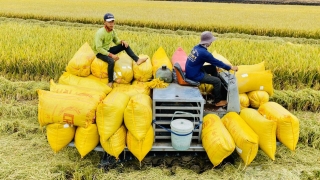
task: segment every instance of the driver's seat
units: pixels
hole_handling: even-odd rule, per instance
[[[174,66],[175,71],[177,79],[178,84],[184,86],[199,86],[200,84],[200,82],[197,82],[186,78],[184,72],[183,72],[179,63],[175,63]]]

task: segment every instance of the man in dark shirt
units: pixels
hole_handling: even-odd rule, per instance
[[[216,72],[216,67],[222,68],[226,70],[231,70],[238,71],[238,66],[232,66],[225,64],[221,61],[213,57],[213,56],[207,49],[212,43],[216,39],[210,31],[206,31],[201,34],[201,39],[200,43],[193,48],[187,59],[185,68],[186,74],[186,78],[203,83],[212,84],[214,88],[213,90],[214,100],[216,106],[224,106],[227,104],[227,100],[222,100],[221,91],[221,80],[217,77],[217,73],[211,73],[210,76],[208,70],[212,72]],[[210,63],[211,66],[204,68],[204,62]]]

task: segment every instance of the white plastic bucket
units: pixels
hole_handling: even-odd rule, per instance
[[[171,133],[171,139],[172,147],[177,150],[186,150],[190,148],[193,132],[192,132],[194,128],[194,122],[193,124],[190,120],[184,119],[174,119],[176,120],[172,120],[170,125],[171,127],[171,131],[175,133]],[[182,113],[187,114],[184,112],[176,111],[174,115],[177,113]],[[173,116],[172,119],[174,118]]]

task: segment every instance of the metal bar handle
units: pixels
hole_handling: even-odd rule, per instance
[[[175,111],[175,112],[172,117],[171,122],[173,120],[175,115],[178,114],[187,114],[191,115],[194,119],[194,127],[195,125],[195,117],[192,113],[181,111]]]

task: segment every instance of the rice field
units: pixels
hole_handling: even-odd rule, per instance
[[[299,6],[215,3],[171,2],[135,0],[85,0],[81,1],[71,0],[67,1],[15,0],[0,0],[0,145],[0,179],[59,179],[63,180],[78,179],[271,179],[320,179],[320,113],[320,12],[318,6]],[[47,141],[45,128],[39,128],[37,89],[49,90],[49,79],[57,80],[65,70],[67,64],[77,50],[86,42],[92,45],[93,35],[102,25],[102,15],[109,10],[116,15],[116,29],[121,39],[125,39],[137,54],[147,54],[150,58],[159,47],[163,47],[170,58],[180,45],[188,54],[193,46],[199,42],[200,31],[211,30],[218,39],[208,50],[212,52],[216,51],[225,57],[234,65],[242,65],[259,63],[265,61],[266,69],[270,69],[273,74],[274,95],[270,100],[280,103],[300,119],[300,134],[297,149],[293,152],[281,144],[277,146],[275,162],[268,158],[261,149],[250,166],[245,167],[240,158],[235,156],[234,163],[227,163],[220,167],[207,170],[200,174],[183,167],[173,170],[165,164],[156,167],[144,166],[140,167],[137,161],[132,164],[125,163],[107,171],[98,167],[102,153],[93,151],[81,159],[75,147],[66,147],[55,155]]]
[[[47,22],[36,20],[28,20],[4,18],[0,18],[0,43],[2,44],[0,58],[0,73],[10,79],[35,80],[48,80],[52,78],[57,80],[64,70],[68,62],[80,46],[86,42],[92,45],[93,36],[95,32],[100,26],[87,24],[58,22]],[[216,51],[225,57],[235,65],[241,65],[254,64],[265,61],[266,69],[270,69],[274,75],[274,88],[280,90],[288,90],[308,88],[319,90],[320,86],[319,82],[320,76],[320,46],[319,40],[312,40],[292,38],[267,37],[236,34],[216,34],[219,39],[210,46],[209,51]],[[155,30],[148,28],[131,28],[127,26],[118,26],[118,33],[121,38],[127,40],[134,51],[138,54],[147,54],[150,58],[159,47],[163,47],[170,58],[174,52],[178,47],[182,47],[188,54],[193,46],[199,42],[199,33],[195,32],[162,30]]]
[[[118,24],[142,27],[156,28],[176,30],[201,31],[208,30],[220,33],[242,33],[256,35],[290,37],[298,37],[319,39],[320,35],[320,13],[317,6],[303,6],[269,5],[225,3],[213,3],[203,2],[199,3],[193,2],[178,2],[135,0],[97,0],[93,1],[87,0],[78,1],[74,0],[67,1],[59,0],[54,1],[30,0],[16,0],[13,2],[9,0],[1,0],[0,16],[28,19],[37,19],[47,21],[62,21],[77,22],[93,24],[100,24],[102,20],[102,15],[108,12],[114,13]]]

